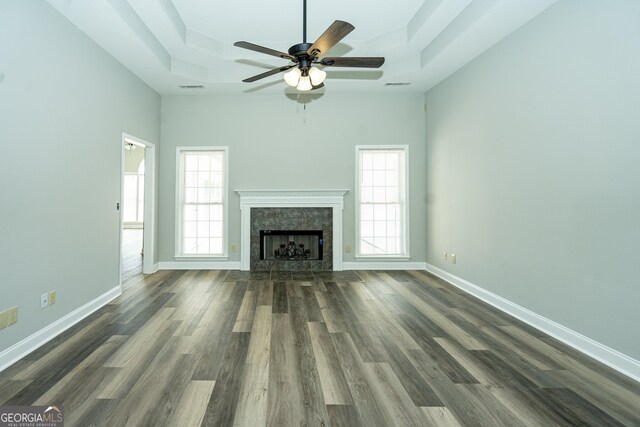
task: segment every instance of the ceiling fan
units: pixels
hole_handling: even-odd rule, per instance
[[[328,28],[313,44],[307,42],[306,34],[307,20],[307,1],[303,0],[303,42],[290,47],[286,53],[244,41],[235,42],[234,46],[278,57],[292,61],[293,63],[254,76],[243,80],[243,82],[253,82],[272,75],[289,70],[284,76],[285,82],[301,91],[318,89],[324,86],[323,82],[327,73],[314,65],[341,67],[378,68],[385,62],[385,57],[329,57],[319,58],[356,28],[347,22],[336,20]]]

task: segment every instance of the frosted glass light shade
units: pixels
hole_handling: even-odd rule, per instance
[[[309,71],[309,76],[311,80],[312,85],[315,86],[322,84],[326,77],[326,72],[316,67],[311,67]]]
[[[291,69],[291,70],[284,74],[284,79],[287,84],[295,88],[298,84],[302,73],[300,69],[296,67],[295,67]]]
[[[299,82],[297,86],[297,89],[301,91],[308,91],[312,89],[312,86],[311,81],[309,76],[304,76],[300,77]]]

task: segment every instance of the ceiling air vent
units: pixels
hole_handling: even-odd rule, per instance
[[[411,84],[410,82],[389,82],[384,84],[386,85],[384,86],[407,86]]]
[[[182,89],[204,89],[204,86],[202,85],[180,85],[179,87]]]

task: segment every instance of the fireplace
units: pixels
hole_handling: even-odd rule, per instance
[[[267,260],[294,261],[299,260],[323,260],[323,230],[260,230],[260,260]]]
[[[251,241],[250,270],[316,271],[333,270],[332,253],[333,221],[331,208],[281,207],[270,207],[268,208],[255,208],[251,210],[250,227]]]
[[[240,197],[241,221],[241,269],[246,271],[250,270],[323,271],[341,271],[343,266],[342,253],[342,215],[344,194],[349,190],[234,190]],[[305,259],[305,254],[295,259],[295,254],[281,259],[261,259],[261,241],[264,246],[264,234],[261,238],[261,231],[275,231],[288,232],[290,237],[286,237],[284,242],[280,242],[269,252],[275,254],[276,249],[285,249],[283,253],[292,253],[285,250],[299,248],[299,244],[303,242],[305,251],[309,248],[309,258]],[[303,231],[307,236],[309,231],[322,231],[322,236],[317,240],[300,241],[297,233]],[[319,248],[317,259],[312,259],[311,246],[315,247]],[[294,242],[295,248],[288,248],[290,242]],[[280,248],[283,243],[286,248]]]

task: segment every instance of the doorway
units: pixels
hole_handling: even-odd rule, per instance
[[[155,145],[123,132],[122,139],[121,183],[120,212],[120,234],[119,274],[121,287],[128,282],[128,279],[140,274],[151,274],[156,270],[154,262],[154,241],[155,229],[154,225],[155,167]]]

